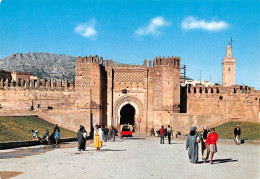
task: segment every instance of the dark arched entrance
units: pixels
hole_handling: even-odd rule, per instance
[[[120,114],[120,125],[127,124],[134,125],[135,121],[135,109],[132,105],[128,104],[124,105],[121,109]]]

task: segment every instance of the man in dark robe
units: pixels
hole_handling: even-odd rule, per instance
[[[79,129],[77,134],[78,144],[78,150],[81,151],[81,150],[85,151],[86,140],[83,135],[84,132],[86,132],[84,127],[81,125],[80,124],[80,129]]]

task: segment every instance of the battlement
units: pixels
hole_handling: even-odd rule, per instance
[[[231,95],[236,94],[253,94],[258,93],[258,92],[254,90],[254,88],[243,85],[244,86],[234,85],[229,87],[225,87],[221,85],[208,85],[210,86],[197,84],[194,86],[189,84],[188,86],[187,84],[187,93],[189,97],[189,95],[202,94],[208,94],[206,95],[215,94],[227,94]]]
[[[93,55],[94,56],[89,55],[88,57],[86,56],[83,57],[83,58],[80,56],[78,56],[76,60],[76,64],[85,63],[93,63],[101,65],[103,64],[103,59],[102,57],[98,57]]]
[[[35,90],[39,89],[54,90],[67,90],[72,89],[75,87],[75,83],[73,79],[69,82],[66,78],[63,82],[63,80],[59,80],[53,79],[54,80],[49,79],[45,79],[29,80],[20,79],[17,81],[12,80],[8,79],[3,79],[3,77],[0,81],[0,90],[4,90],[21,89]]]
[[[180,68],[180,57],[175,57],[177,56],[173,57],[174,56],[170,57],[168,56],[167,58],[159,56],[158,58],[157,55],[154,59],[153,64],[154,68],[156,66],[162,65],[166,65],[173,66],[176,68]]]
[[[114,63],[112,59],[109,60],[109,61],[106,59],[105,58],[104,65],[106,67],[111,67],[115,69],[143,69],[147,67],[147,61],[145,58],[143,65],[137,64],[139,65],[133,64],[135,65],[129,64],[124,64]]]
[[[162,65],[167,66],[172,66],[176,68],[180,68],[180,57],[170,57],[168,56],[167,58],[163,56],[164,57],[159,56],[159,57],[156,56],[153,61],[153,65],[151,60],[149,60],[148,64],[148,68],[151,68]],[[114,63],[112,59],[111,58],[108,62],[107,58],[104,62],[104,66],[107,67],[111,67],[121,69],[136,69],[141,68],[139,69],[147,68],[147,61],[145,58],[143,65],[137,64],[139,65],[133,64],[135,65],[129,64],[122,64]]]

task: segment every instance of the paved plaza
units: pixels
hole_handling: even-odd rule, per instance
[[[92,141],[88,141],[87,147],[87,151],[77,151],[76,147],[77,143],[63,144],[58,148],[53,149],[53,146],[38,146],[25,148],[5,150],[0,151],[0,176],[16,176],[16,178],[222,178],[245,178],[249,179],[256,178],[260,178],[260,162],[259,158],[260,154],[260,145],[252,144],[235,145],[231,142],[221,141],[218,144],[218,152],[215,156],[215,161],[212,166],[208,163],[190,164],[188,158],[185,148],[185,140],[179,139],[173,139],[172,144],[168,145],[166,139],[164,145],[159,145],[159,138],[144,136],[139,136],[132,139],[119,139],[115,142],[105,142],[100,152],[96,152]],[[201,152],[199,152],[199,159],[201,162]]]

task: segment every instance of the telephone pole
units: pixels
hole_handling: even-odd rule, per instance
[[[198,70],[200,72],[199,75],[199,79],[201,85],[201,73],[203,70]]]

